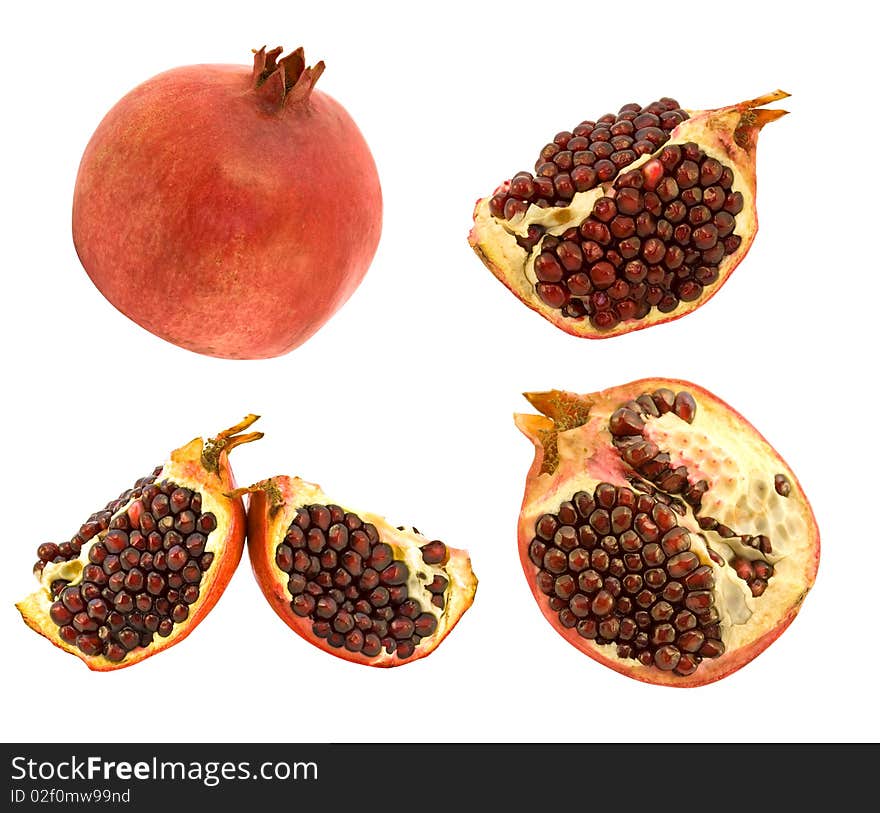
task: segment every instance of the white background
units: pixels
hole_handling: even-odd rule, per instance
[[[879,732],[876,693],[877,405],[876,104],[865,21],[851,2],[822,7],[759,4],[642,5],[505,3],[401,4],[264,2],[214,3],[21,3],[4,12],[2,150],[3,454],[2,715],[5,740],[381,741],[874,740]],[[128,89],[165,68],[197,62],[249,62],[251,47],[305,45],[308,60],[328,63],[319,87],[345,104],[373,148],[386,199],[383,237],[370,273],[348,304],[308,343],[285,357],[256,363],[197,356],[157,339],[115,311],[90,284],[73,251],[69,223],[73,182],[81,153],[99,119]],[[824,541],[818,581],[791,628],[755,662],[719,683],[683,693],[636,683],[600,666],[564,642],[543,620],[526,586],[516,552],[516,519],[533,448],[513,427],[512,412],[529,409],[520,392],[554,387],[586,392],[652,375],[686,378],[711,389],[751,420],[796,471],[814,507]],[[391,671],[359,667],[325,654],[292,634],[262,599],[245,558],[215,610],[184,643],[131,669],[98,675],[25,628],[12,604],[35,588],[30,570],[38,542],[68,539],[85,518],[185,441],[226,427],[253,410],[267,438],[233,456],[239,483],[287,472],[321,483],[332,499],[386,515],[471,552],[480,584],[474,607],[431,657]],[[522,305],[485,270],[466,244],[473,202],[530,162],[553,133],[631,102],[672,95],[690,109],[723,106],[780,87],[792,93],[788,116],[764,130],[758,154],[761,229],[750,255],[711,303],[680,321],[597,343],[567,336]]]

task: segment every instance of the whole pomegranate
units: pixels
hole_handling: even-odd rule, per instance
[[[346,507],[329,498],[318,486],[296,477],[277,476],[238,491],[249,492],[248,521],[248,552],[258,583],[275,612],[297,634],[322,650],[352,662],[379,667],[393,667],[419,660],[433,652],[472,605],[478,583],[467,553],[425,537],[416,528],[395,527],[380,516]]]
[[[777,91],[738,104],[710,111],[687,111],[668,96],[644,106],[633,103],[556,135],[541,151],[533,173],[521,171],[477,203],[469,242],[484,264],[523,302],[566,333],[587,338],[606,338],[676,319],[700,307],[718,291],[748,251],[757,232],[755,154],[760,129],[787,112],[762,107],[789,95]]]
[[[255,51],[253,68],[226,64],[182,66],[153,77],[122,98],[101,121],[85,150],[76,181],[73,204],[73,240],[82,265],[103,295],[122,313],[161,338],[198,353],[227,358],[267,358],[287,353],[313,335],[356,289],[370,265],[380,237],[383,204],[376,167],[363,136],[342,105],[314,88],[324,69],[323,61],[307,68],[301,48],[279,60],[282,48]]]
[[[208,440],[197,438],[172,452],[167,462],[139,480],[103,508],[91,514],[67,542],[45,542],[38,547],[34,573],[41,587],[16,605],[26,624],[60,648],[80,657],[92,671],[107,671],[131,666],[180,642],[202,621],[220,598],[241,558],[246,535],[246,517],[242,498],[234,493],[235,483],[227,456],[237,446],[262,438],[262,432],[244,432],[258,417],[250,414],[240,423]]]
[[[586,395],[555,391],[526,395],[542,415],[517,415],[517,425],[536,447],[519,519],[519,551],[525,574],[544,617],[569,642],[594,659],[623,674],[645,682],[682,687],[703,685],[727,676],[757,656],[785,630],[797,614],[816,577],[820,552],[819,534],[810,505],[793,472],[770,445],[742,416],[702,387],[680,380],[647,379]]]

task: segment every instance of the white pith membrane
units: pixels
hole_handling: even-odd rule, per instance
[[[686,466],[691,485],[704,478],[709,485],[697,513],[675,493],[685,513],[677,516],[678,525],[689,530],[691,551],[713,571],[715,600],[725,653],[716,659],[705,658],[690,676],[680,676],[630,658],[617,657],[616,642],[599,644],[554,624],[569,642],[624,674],[650,682],[685,686],[700,685],[724,676],[754,657],[792,621],[815,578],[819,554],[819,537],[812,510],[794,474],[774,450],[741,416],[710,393],[689,382],[656,379],[636,382],[589,395],[554,392],[529,396],[549,416],[516,415],[517,426],[535,443],[536,455],[527,484],[519,525],[519,542],[522,552],[536,535],[536,522],[544,513],[556,514],[561,504],[580,490],[592,495],[597,484],[605,482],[639,491],[626,476],[636,473],[621,458],[608,427],[610,415],[630,400],[663,388],[689,392],[697,402],[696,415],[690,425],[672,412],[646,419],[643,436],[670,455],[670,467]],[[553,472],[541,473],[548,433],[555,433],[553,413],[557,405],[561,419],[575,401],[588,417],[582,424],[554,434],[559,463]],[[774,568],[763,595],[755,596],[729,563],[736,557],[769,562]],[[697,517],[711,517],[736,532],[736,537],[724,538],[715,530],[701,530]],[[770,538],[773,552],[765,553],[746,544],[741,537],[762,535]],[[545,616],[552,620],[558,614],[549,608],[547,596],[532,588]],[[775,477],[783,474],[791,487],[787,498],[776,492]],[[539,569],[523,554],[523,567],[535,574]],[[709,554],[709,548],[726,563],[720,566]]]
[[[64,588],[82,584],[84,570],[90,564],[89,553],[94,546],[102,542],[113,527],[100,531],[83,545],[77,557],[63,562],[47,562],[39,576],[40,588],[16,605],[26,624],[60,648],[77,656],[93,670],[101,671],[122,668],[138,662],[146,656],[170,647],[189,634],[220,597],[214,588],[231,530],[234,501],[223,494],[234,486],[223,463],[220,468],[221,474],[207,473],[201,463],[204,441],[198,437],[174,452],[152,482],[156,485],[168,480],[201,496],[200,514],[213,513],[218,526],[206,535],[205,552],[215,556],[198,583],[199,597],[190,604],[188,618],[182,622],[174,622],[170,634],[164,637],[156,634],[146,647],[139,645],[130,650],[121,661],[113,661],[103,654],[87,655],[74,644],[66,642],[59,635],[60,626],[50,617],[50,607],[59,598],[52,596],[51,583],[59,578],[69,582]],[[140,486],[137,497],[133,496],[112,515],[111,519],[126,513],[131,505],[139,500]]]
[[[327,506],[336,505],[375,527],[381,540],[392,548],[394,560],[406,562],[409,574],[406,584],[409,598],[419,601],[423,612],[431,613],[438,622],[434,632],[421,638],[412,656],[403,660],[383,648],[378,655],[371,657],[340,648],[326,647],[330,653],[380,666],[402,664],[418,659],[420,652],[432,651],[446,636],[473,602],[478,582],[466,551],[447,546],[448,560],[442,564],[429,564],[424,561],[420,548],[433,540],[409,527],[394,527],[382,516],[353,508],[326,495],[319,486],[296,477],[277,477],[265,482],[281,489],[284,499],[270,516],[263,555],[268,563],[278,591],[290,602],[291,597],[287,590],[289,575],[275,564],[275,550],[284,538],[299,509],[314,504]],[[445,604],[442,609],[431,602],[434,594],[426,588],[438,574],[448,581],[444,592]],[[297,618],[311,629],[314,618],[307,616]],[[306,638],[313,643],[321,641],[310,633]]]
[[[696,309],[715,294],[749,250],[757,230],[755,195],[754,151],[758,131],[772,116],[761,122],[750,134],[746,150],[736,143],[734,135],[744,115],[751,112],[748,103],[711,111],[687,111],[690,116],[672,131],[669,138],[652,155],[643,155],[620,170],[614,178],[590,190],[575,193],[569,206],[542,208],[531,203],[524,214],[509,220],[492,216],[489,205],[492,194],[478,200],[474,212],[474,224],[468,242],[490,271],[524,303],[567,332],[590,338],[604,338],[678,318]],[[565,316],[560,309],[547,305],[536,293],[535,259],[540,254],[544,235],[559,236],[570,228],[579,226],[592,212],[595,202],[602,197],[615,195],[614,184],[619,177],[640,167],[660,153],[666,146],[695,142],[707,156],[715,159],[733,172],[732,192],[740,192],[743,197],[743,208],[735,217],[736,223],[733,233],[741,238],[741,244],[733,253],[724,256],[718,265],[718,280],[704,288],[703,293],[693,302],[680,301],[672,312],[664,313],[653,307],[644,318],[623,320],[612,329],[600,331],[591,324],[588,316],[577,318]],[[529,226],[534,224],[544,227],[547,231],[528,252],[515,238],[527,236]],[[782,98],[788,94],[777,92],[753,101],[759,105]],[[783,111],[757,111],[766,115]]]

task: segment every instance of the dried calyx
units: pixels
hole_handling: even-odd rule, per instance
[[[260,586],[276,612],[297,633],[319,647],[342,658],[375,666],[393,666],[420,658],[434,650],[472,602],[477,585],[466,553],[447,547],[442,541],[425,538],[415,528],[393,527],[380,517],[352,510],[328,499],[318,487],[297,478],[277,477],[243,490],[250,493],[248,544],[252,564]]]
[[[536,445],[536,458],[528,479],[519,528],[520,551],[524,569],[543,614],[576,647],[618,671],[644,681],[679,686],[701,685],[725,676],[762,652],[791,622],[815,577],[819,551],[818,534],[810,507],[792,472],[760,435],[727,405],[694,384],[659,379],[639,382],[586,396],[557,392],[533,394],[528,398],[544,415],[518,415],[518,425]]]
[[[254,91],[269,103],[278,108],[283,105],[301,102],[309,97],[317,81],[325,70],[324,62],[320,61],[314,66],[306,67],[304,48],[300,47],[279,60],[284,48],[278,47],[268,50],[264,47],[254,51],[254,56],[252,80]]]
[[[608,337],[676,318],[695,309],[717,291],[748,250],[756,232],[754,155],[759,129],[785,113],[760,107],[789,95],[778,91],[734,106],[704,112],[684,111],[675,100],[665,98],[644,107],[633,104],[559,134],[542,149],[533,174],[522,171],[476,205],[469,243],[494,274],[524,302],[566,332],[592,338]]]

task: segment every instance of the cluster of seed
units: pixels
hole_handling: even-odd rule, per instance
[[[650,481],[665,494],[677,495],[691,506],[695,514],[701,511],[703,497],[709,486],[704,478],[691,484],[686,466],[672,466],[668,453],[643,436],[646,421],[671,412],[688,423],[693,423],[697,407],[693,396],[687,391],[674,392],[667,388],[661,388],[651,393],[645,393],[625,404],[613,412],[608,421],[613,442],[624,461],[642,477]],[[701,529],[714,531],[722,538],[738,538],[740,542],[767,555],[773,552],[769,536],[740,534],[710,516],[699,516],[698,522]],[[764,559],[743,560],[746,564],[734,569],[747,583],[753,595],[758,596],[763,593],[773,572],[773,566]],[[790,493],[790,483],[784,475],[777,475],[773,483],[778,493]],[[717,564],[725,563],[718,557]]]
[[[599,644],[615,644],[618,657],[636,659],[641,663],[683,676],[693,674],[704,658],[715,658],[723,653],[718,611],[714,604],[714,573],[690,548],[689,532],[679,525],[673,509],[651,495],[601,482],[592,495],[582,491],[560,505],[556,514],[544,514],[537,520],[528,555],[537,570],[536,583],[564,628],[575,628],[578,634]]]
[[[737,537],[741,543],[760,551],[765,554],[769,555],[772,551],[772,546],[770,538],[764,534],[754,535],[755,536],[739,534],[735,531],[712,517],[706,516],[700,516],[698,520],[701,529],[714,531],[721,537],[726,539]]]
[[[47,562],[58,563],[71,560],[78,557],[84,545],[96,535],[108,529],[112,515],[132,499],[140,497],[143,487],[153,483],[162,470],[161,466],[154,469],[151,475],[138,479],[132,488],[127,489],[116,498],[108,503],[105,508],[92,514],[69,541],[58,544],[50,542],[41,544],[37,549],[38,559],[33,568],[35,576],[40,577]],[[53,587],[53,591],[56,595],[67,583],[60,580]]]
[[[609,113],[594,121],[583,121],[571,131],[560,132],[543,148],[535,165],[535,174],[524,172],[517,173],[504,190],[497,193],[490,199],[490,213],[497,218],[511,219],[525,212],[531,203],[543,208],[569,205],[575,193],[586,191],[614,178],[619,172],[642,155],[651,154],[668,141],[671,131],[689,116],[674,99],[664,98],[643,107],[635,103],[624,105],[617,115]]]
[[[681,303],[697,300],[705,288],[718,280],[721,260],[738,249],[742,238],[734,233],[737,215],[743,209],[743,194],[732,190],[733,170],[703,152],[695,142],[666,145],[654,159],[619,176],[609,194],[597,200],[591,213],[579,226],[568,229],[560,236],[544,236],[534,266],[537,296],[547,305],[561,310],[565,316],[577,319],[587,317],[598,330],[610,330],[622,321],[644,318],[654,308],[668,314]],[[539,237],[537,228],[527,242]]]
[[[433,634],[437,627],[437,617],[408,593],[409,566],[395,558],[391,546],[383,542],[375,526],[337,505],[313,504],[299,508],[284,538],[276,547],[275,560],[277,567],[289,576],[287,588],[292,598],[290,605],[296,615],[312,620],[312,632],[334,647],[375,657],[383,650],[402,659],[411,657],[422,639]],[[444,542],[431,541],[420,548],[425,564],[436,565],[447,562],[448,552]],[[434,607],[444,608],[448,579],[437,574],[427,586]]]
[[[692,395],[686,391],[675,393],[667,388],[660,388],[652,393],[646,393],[628,402],[613,412],[609,419],[609,428],[613,442],[625,462],[641,476],[655,484],[657,488],[669,495],[678,495],[698,512],[704,495],[708,489],[707,480],[689,483],[687,467],[683,466],[672,466],[670,455],[661,449],[653,442],[642,437],[646,421],[671,412],[687,423],[692,423],[696,414],[696,403]]]
[[[736,556],[731,560],[731,564],[739,578],[745,581],[749,587],[753,596],[757,597],[763,594],[774,571],[773,566],[762,559],[751,560],[741,556]]]
[[[763,558],[748,559],[738,555],[731,562],[737,575],[746,582],[753,596],[757,597],[763,594],[774,571],[773,566]],[[772,544],[770,538],[763,534],[757,535],[739,534],[729,527],[719,522],[714,517],[702,516],[697,519],[701,529],[714,531],[723,539],[737,538],[741,543],[768,555],[772,553]]]
[[[215,514],[201,511],[201,494],[168,481],[155,482],[144,480],[128,498],[135,498],[124,513],[115,513],[129,500],[124,500],[112,510],[94,515],[86,536],[107,532],[88,548],[89,564],[84,567],[80,584],[60,584],[49,615],[58,626],[60,638],[90,656],[102,655],[112,662],[121,662],[132,649],[150,645],[156,634],[167,638],[175,626],[188,618],[191,605],[199,599],[202,576],[211,566],[215,554],[206,550],[209,535],[218,526]]]

